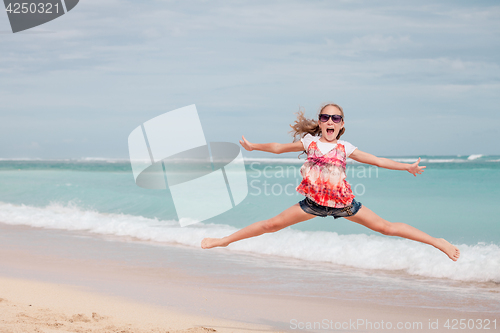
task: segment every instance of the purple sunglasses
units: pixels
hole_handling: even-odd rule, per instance
[[[331,118],[334,123],[338,123],[342,121],[343,119],[344,118],[340,115],[336,115],[320,114],[319,116],[319,120],[322,122],[326,122]]]

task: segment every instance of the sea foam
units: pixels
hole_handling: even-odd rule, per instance
[[[468,156],[467,160],[474,160],[482,157],[484,155],[480,154],[473,154],[469,156]]]
[[[431,246],[404,239],[384,236],[359,234],[341,235],[334,232],[318,231],[303,231],[287,228],[276,233],[268,234],[234,243],[229,246],[227,250],[297,259],[312,262],[320,262],[372,270],[402,271],[412,275],[475,282],[491,282],[500,283],[500,247],[495,244],[458,245],[462,257],[456,262],[451,261],[448,257]],[[120,236],[155,242],[186,245],[199,248],[201,240],[205,237],[222,237],[234,232],[236,228],[227,225],[198,223],[182,228],[177,221],[152,219],[133,215],[101,213],[96,211],[83,209],[72,203],[66,204],[53,203],[45,207],[38,207],[0,202],[0,221],[5,224],[89,232],[95,234]]]

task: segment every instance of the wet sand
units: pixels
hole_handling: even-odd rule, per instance
[[[372,301],[333,299],[316,295],[310,297],[286,295],[270,290],[264,293],[261,288],[252,289],[252,281],[247,281],[245,275],[239,278],[242,288],[232,280],[224,280],[222,271],[215,277],[210,271],[212,264],[204,259],[206,266],[197,267],[197,272],[206,270],[206,277],[175,264],[175,260],[187,261],[200,250],[171,247],[168,251],[153,252],[156,245],[119,241],[75,233],[5,225],[1,224],[2,242],[0,246],[0,321],[5,332],[239,332],[316,332],[339,331],[366,332],[394,331],[399,326],[410,332],[447,332],[451,329],[444,327],[447,320],[464,319],[484,322],[496,320],[500,325],[500,319],[497,314],[485,312],[459,311],[451,309],[383,305]],[[408,295],[388,295],[388,297],[412,297]],[[218,252],[209,255],[217,258]],[[269,276],[270,280],[280,278]]]

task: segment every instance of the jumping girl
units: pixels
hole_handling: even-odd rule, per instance
[[[272,143],[261,144],[251,143],[243,137],[240,143],[247,151],[258,150],[279,154],[287,152],[295,152],[306,151],[307,159],[300,171],[303,179],[297,188],[298,192],[306,196],[305,199],[287,209],[275,217],[254,223],[228,236],[221,238],[206,238],[202,240],[201,247],[205,249],[216,247],[224,247],[236,241],[277,231],[294,224],[308,220],[318,216],[324,217],[329,216],[336,218],[343,217],[350,221],[358,223],[384,235],[397,236],[432,245],[443,252],[454,261],[458,260],[460,253],[457,248],[444,239],[440,238],[435,238],[407,224],[396,222],[392,223],[383,219],[354,199],[350,186],[345,179],[346,158],[349,157],[356,161],[392,170],[405,170],[414,175],[421,174],[426,167],[419,166],[420,158],[413,164],[401,163],[385,158],[381,158],[361,151],[348,142],[339,139],[345,131],[344,124],[344,114],[342,108],[335,104],[326,104],[319,110],[318,121],[309,120],[304,117],[303,112],[298,114],[298,118],[293,126],[294,138],[300,136],[301,140],[286,144]]]

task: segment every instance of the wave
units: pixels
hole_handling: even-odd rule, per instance
[[[430,158],[421,158],[420,164],[421,163],[446,163],[461,162],[465,162],[465,160],[461,159],[440,158],[428,159]],[[399,158],[395,157],[397,158],[390,158],[395,161],[405,163],[412,163],[416,162],[419,158]]]
[[[469,163],[472,161],[477,163],[479,158],[483,162],[499,162],[500,159],[485,159],[485,156],[480,154],[474,154],[476,155],[471,155],[466,158],[461,158],[459,155],[455,158],[448,158],[450,157],[442,158],[421,158],[421,163]],[[406,163],[412,163],[416,162],[419,158],[408,158],[392,157],[390,158],[396,161]],[[495,157],[494,155],[489,158]]]
[[[86,158],[82,158],[71,160],[69,161],[86,162],[97,162],[116,163],[129,163],[130,160],[127,158],[109,158],[91,157],[84,157]]]
[[[130,163],[130,159],[126,158],[112,158],[90,157],[85,157],[83,158],[53,159],[31,158],[0,158],[0,162],[36,162],[85,163],[90,163],[94,162],[101,163],[122,163],[126,164]],[[466,157],[461,155],[453,156],[441,156],[425,157],[421,158],[421,163],[465,163],[473,161],[477,162],[478,159],[484,162],[500,162],[499,156],[491,155],[473,154]],[[243,159],[246,164],[250,164],[256,162],[270,164],[303,164],[305,161],[305,155],[303,155],[299,158],[295,157],[291,158],[282,158],[270,157],[266,158],[252,157],[244,157]],[[405,157],[391,156],[390,159],[400,162],[407,163],[413,163],[417,161],[419,157]],[[356,164],[360,163],[348,158],[347,163],[350,164]],[[150,160],[137,160],[137,162],[150,162]],[[183,160],[179,159],[174,161],[182,162]]]
[[[446,156],[427,157],[421,158],[421,163],[467,163],[472,161],[477,162],[478,158],[483,162],[499,162],[500,160],[495,156],[489,156],[489,158],[494,158],[489,160],[487,156],[477,154],[475,155],[471,155],[466,158],[458,156],[454,157]],[[302,164],[306,161],[304,158],[299,159],[295,158],[249,158],[245,157],[244,159],[247,164],[249,164],[257,162],[271,164]],[[419,157],[388,157],[391,159],[398,162],[407,163],[413,163],[417,161]],[[347,164],[360,164],[360,163],[351,159],[347,159]]]
[[[280,164],[302,164],[305,162],[305,158],[300,158],[302,159],[296,158],[251,158],[245,157],[244,159],[246,163],[266,163],[275,164],[273,163]]]
[[[25,157],[27,158],[0,158],[0,161],[7,162],[57,162],[63,163],[68,162],[95,162],[116,163],[129,163],[129,159],[119,158],[106,158],[94,157],[74,158],[58,159],[36,158],[31,158]]]
[[[341,235],[334,232],[318,231],[301,231],[289,228],[273,234],[266,234],[262,236],[231,244],[227,250],[298,259],[313,262],[322,262],[366,269],[376,269],[392,271],[403,271],[412,275],[475,282],[493,282],[500,283],[500,247],[494,244],[458,245],[462,255],[458,262],[453,262],[433,247],[408,240],[361,234]],[[109,214],[83,209],[72,203],[66,204],[53,203],[45,207],[26,206],[0,202],[0,222],[7,224],[56,229],[85,231],[94,234],[130,237],[145,241],[181,244],[198,248],[203,237],[223,237],[238,229],[227,225],[198,223],[187,227],[180,227],[178,222],[173,220],[161,220],[122,214]]]
[[[484,155],[480,154],[474,154],[470,155],[467,159],[468,160],[475,160],[482,157]]]

